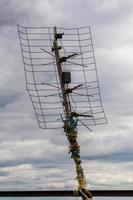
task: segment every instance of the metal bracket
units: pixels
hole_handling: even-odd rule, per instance
[[[63,33],[56,33],[55,36],[56,39],[62,39],[62,36],[65,34]]]

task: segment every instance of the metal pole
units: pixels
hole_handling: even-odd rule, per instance
[[[69,88],[68,87],[68,85],[63,83],[62,80],[62,75],[61,77],[63,70],[64,72],[63,65],[60,61],[60,57],[58,43],[57,36],[56,38],[57,33],[57,29],[58,28],[54,27],[54,38],[53,49],[54,47],[55,56],[57,67],[59,77],[60,83],[61,88],[63,97],[63,101],[65,108],[65,113],[66,117],[70,116],[70,112],[71,108],[70,105],[69,95],[65,93],[65,89]]]
[[[82,199],[84,200],[88,199],[87,196],[91,198],[91,194],[85,192],[86,183],[84,173],[82,168],[81,165],[82,162],[80,158],[80,148],[77,141],[77,135],[76,126],[71,126],[72,122],[76,123],[75,122],[71,114],[71,103],[69,97],[69,93],[65,92],[68,88],[68,84],[62,82],[62,73],[64,70],[62,62],[60,62],[60,59],[59,48],[62,48],[58,46],[57,28],[55,26],[54,29],[54,37],[53,48],[54,50],[57,67],[60,84],[61,89],[62,93],[64,110],[67,121],[65,122],[64,123],[64,131],[66,134],[67,138],[69,142],[70,151],[72,154],[71,156],[74,160],[76,168],[77,178],[79,186],[78,187],[81,191]]]

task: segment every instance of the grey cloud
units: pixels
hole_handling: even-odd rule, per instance
[[[97,23],[99,22],[101,26],[101,22],[103,26],[110,26],[112,24],[116,24],[120,23],[124,20],[130,17],[131,17],[132,11],[131,7],[133,6],[133,2],[129,1],[118,1],[120,0],[109,1],[99,0],[95,10],[94,11],[97,16]]]
[[[124,151],[112,153],[108,155],[104,155],[94,156],[96,155],[92,156],[83,156],[82,158],[85,160],[91,161],[92,160],[99,160],[103,161],[103,163],[109,162],[113,162],[114,164],[117,163],[132,162],[133,162],[133,155],[132,157],[133,153],[133,149],[132,151],[127,151],[127,153],[124,149]]]
[[[1,11],[0,14],[0,25],[5,27],[7,25],[11,26],[12,25],[17,22],[17,17],[18,17],[17,15],[19,14],[19,17],[22,17],[21,15],[23,14],[21,13],[16,13],[17,7],[16,1],[14,2],[14,6],[11,1],[9,2],[8,0],[4,0],[0,2]],[[23,15],[24,17],[24,14]]]
[[[19,159],[15,159],[9,160],[8,159],[4,161],[0,161],[0,168],[1,168],[5,167],[3,168],[18,166],[22,165],[31,164],[31,165],[36,167],[37,165],[37,168],[44,168],[44,169],[48,168],[52,168],[57,167],[57,168],[67,166],[69,162],[67,161],[70,159],[66,159],[65,156],[61,155],[63,156],[56,156],[56,162],[58,162],[58,164],[56,163],[55,162],[54,158],[49,156],[49,158],[44,156],[45,157],[33,158],[24,158],[24,159],[20,157]],[[63,164],[62,162],[63,159]]]
[[[4,171],[0,170],[0,177],[4,177],[9,175],[9,173]]]
[[[33,1],[28,1],[24,3],[20,0],[9,1],[7,0],[2,0],[0,3],[1,10],[0,15],[0,25],[5,27],[6,26],[12,26],[16,24],[17,24],[17,23],[21,18],[22,20],[23,21],[29,20],[29,11],[32,12],[30,11],[34,8],[33,3]],[[26,11],[27,9],[27,13]]]
[[[1,92],[0,105],[2,107],[0,115],[0,144],[1,152],[5,152],[3,160],[1,154],[0,165],[0,174],[3,178],[1,184],[1,188],[22,189],[28,186],[32,188],[44,188],[44,180],[41,179],[40,184],[36,181],[41,177],[46,178],[46,183],[45,188],[57,188],[55,187],[67,188],[74,187],[73,176],[75,178],[73,161],[70,159],[70,155],[67,155],[68,151],[67,142],[63,130],[49,131],[43,131],[38,128],[32,106],[24,88],[24,78],[22,62],[16,27],[17,23],[27,26],[31,25],[46,26],[54,25],[71,27],[82,26],[90,24],[94,38],[94,44],[102,94],[103,98],[103,102],[106,107],[107,116],[109,116],[109,125],[106,127],[94,127],[92,134],[83,129],[79,130],[79,143],[81,147],[81,155],[87,167],[86,170],[88,183],[91,183],[91,187],[111,187],[111,184],[116,183],[115,186],[124,187],[124,181],[130,189],[133,182],[132,175],[132,132],[133,128],[132,123],[132,96],[133,83],[132,80],[132,66],[133,62],[132,57],[132,1],[117,0],[107,1],[105,0],[91,1],[70,0],[66,1],[58,0],[34,1],[27,0],[27,1],[16,0],[12,1],[6,0],[0,1],[0,23],[1,27],[0,34],[1,45],[0,52],[1,57],[0,78],[0,90]],[[48,140],[50,143],[38,143],[38,140]],[[121,172],[121,176],[114,175],[116,169]],[[66,170],[60,176],[58,168]],[[49,176],[54,168],[53,177]],[[59,148],[60,146],[60,151],[54,151]],[[27,177],[30,172],[30,178]],[[30,139],[31,143],[27,144]],[[33,181],[32,176],[36,182]]]
[[[15,101],[17,100],[18,95],[17,94],[15,95],[11,94],[11,95],[6,94],[4,95],[3,96],[1,92],[0,104],[0,108],[4,109],[7,105],[11,104]]]

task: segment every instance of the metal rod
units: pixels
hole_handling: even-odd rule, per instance
[[[71,105],[70,107],[69,95],[65,94],[65,88],[66,90],[68,86],[66,85],[68,84],[63,84],[62,79],[62,72],[64,71],[63,66],[60,62],[60,56],[58,46],[58,41],[56,37],[57,33],[57,29],[58,28],[54,27],[54,41],[53,45],[55,54],[56,63],[59,77],[61,90],[62,90],[64,104],[65,106],[65,115],[68,116],[70,115]]]
[[[80,192],[71,190],[61,191],[63,190],[49,191],[45,191],[39,190],[41,191],[36,190],[32,191],[28,190],[26,191],[0,191],[0,197],[77,197],[75,196],[80,197],[82,196]],[[90,190],[91,194],[96,197],[133,197],[133,190]]]

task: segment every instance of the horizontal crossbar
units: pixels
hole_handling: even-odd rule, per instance
[[[0,191],[0,197],[64,197],[72,197],[77,196],[81,197],[82,196],[80,192],[72,191],[73,190],[69,190],[61,191],[63,190],[47,191],[42,191],[37,190],[31,191],[27,190],[29,191]],[[97,197],[103,196],[110,197],[133,197],[133,190],[91,190],[89,191],[93,194],[91,195]]]

